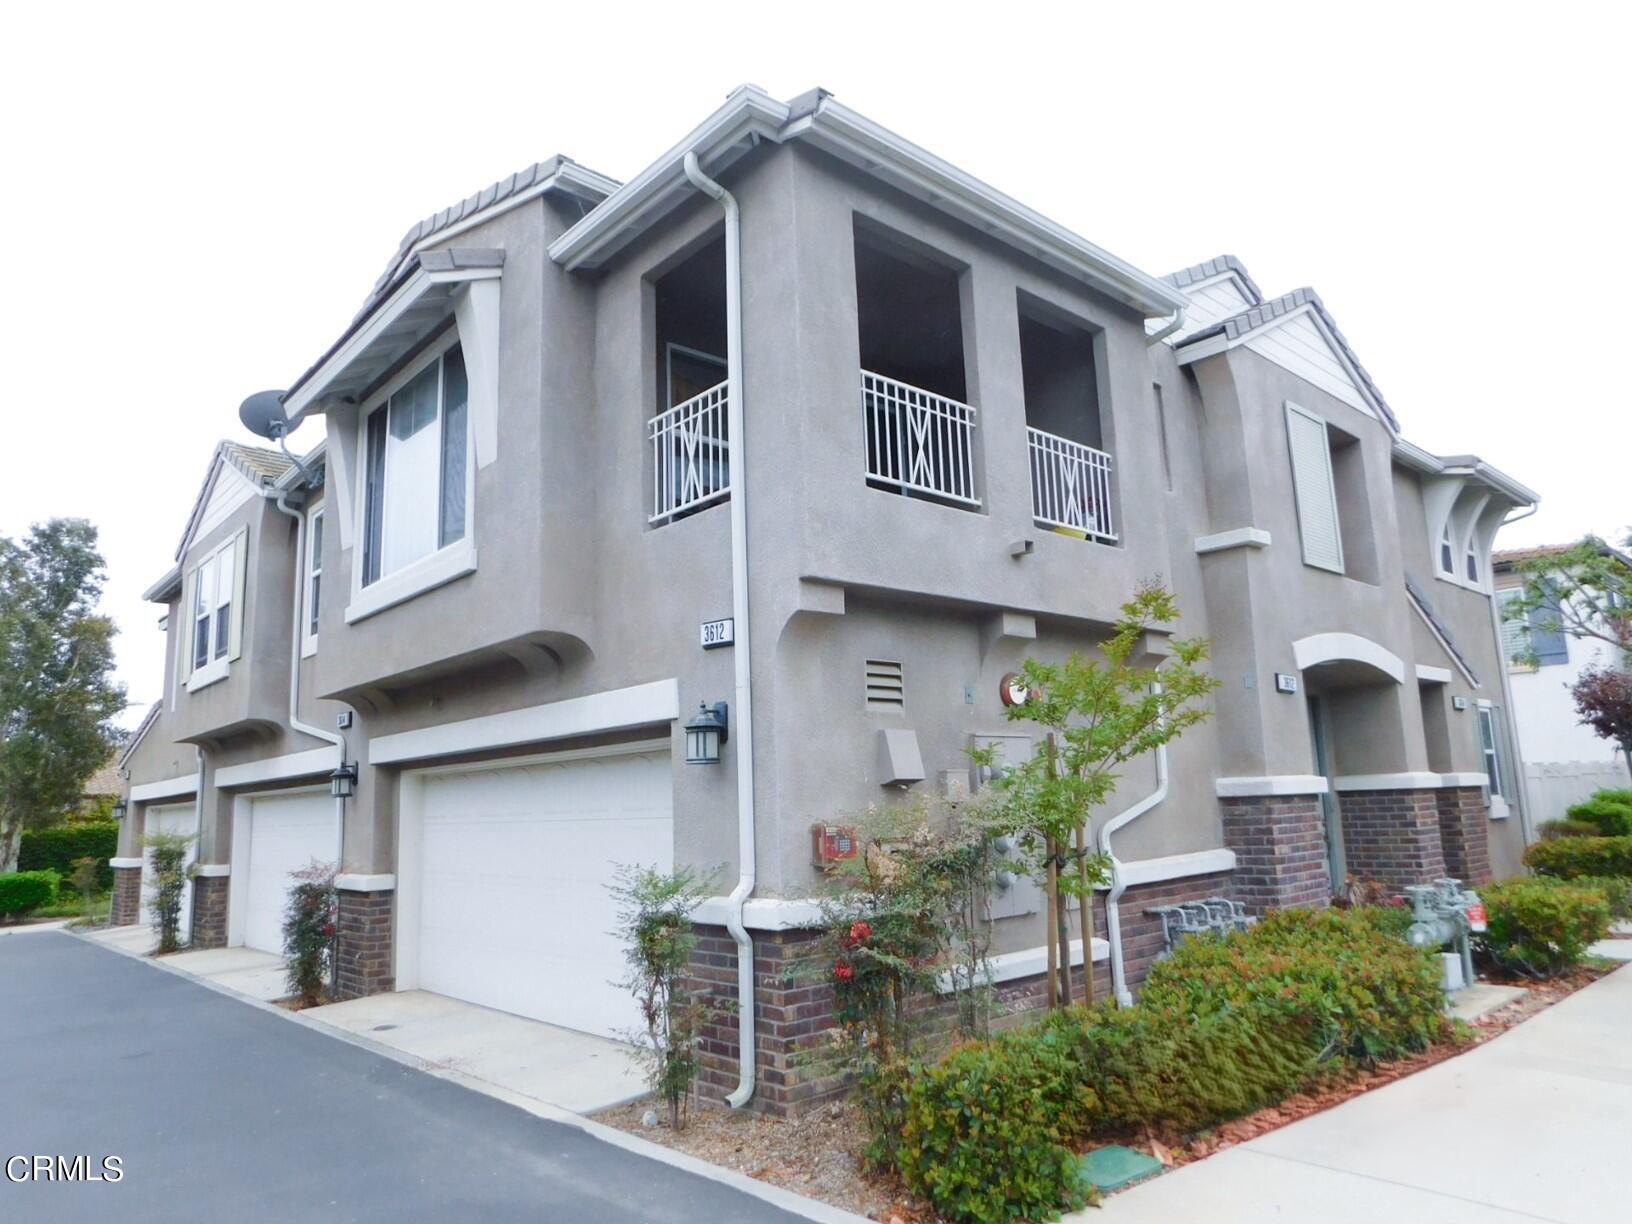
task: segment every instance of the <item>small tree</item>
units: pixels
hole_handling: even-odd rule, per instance
[[[158,953],[176,952],[181,946],[179,926],[181,906],[187,885],[194,872],[187,861],[190,848],[194,839],[192,835],[167,832],[154,832],[142,839],[148,851],[153,890],[149,906],[154,926],[159,936]]]
[[[313,859],[307,867],[289,873],[293,883],[288,895],[283,926],[283,938],[288,987],[304,1007],[314,1006],[320,1001],[325,983],[333,971],[337,908],[334,866]]]
[[[698,1056],[706,1008],[689,980],[690,957],[698,939],[690,915],[707,894],[706,881],[690,868],[682,867],[666,872],[646,866],[619,866],[611,890],[618,907],[617,935],[624,941],[629,971],[620,983],[634,995],[646,1027],[628,1034],[645,1068],[649,1087],[667,1102],[671,1130],[684,1130],[693,1086],[700,1067]]]
[[[1159,582],[1142,583],[1095,660],[1074,652],[1063,664],[1027,659],[1018,673],[1030,694],[1022,704],[1007,707],[1009,719],[1033,723],[1043,731],[1043,746],[1028,760],[1016,764],[995,781],[1001,802],[995,819],[1018,839],[1021,862],[1045,888],[1050,1006],[1071,1004],[1069,907],[1076,899],[1085,953],[1092,943],[1092,890],[1107,879],[1108,862],[1090,848],[1088,831],[1091,812],[1112,797],[1121,766],[1172,741],[1211,712],[1199,702],[1219,684],[1200,668],[1209,651],[1206,639],[1172,639],[1158,675],[1134,662],[1135,652],[1148,632],[1180,618],[1176,600]],[[1091,958],[1085,954],[1084,1001],[1093,1002]],[[995,749],[975,751],[978,763],[993,765]]]
[[[1571,690],[1581,723],[1591,727],[1597,735],[1617,745],[1632,771],[1632,671],[1607,668],[1587,668],[1582,671]]]
[[[73,885],[80,893],[84,907],[84,917],[88,919],[92,916],[95,895],[98,887],[101,863],[96,857],[83,856],[73,860],[73,870],[70,878]]]
[[[1567,550],[1534,558],[1517,567],[1526,580],[1523,592],[1506,603],[1503,614],[1507,620],[1532,623],[1540,629],[1573,637],[1600,641],[1616,648],[1620,664],[1632,666],[1632,569],[1625,557],[1596,536],[1588,535]],[[1535,664],[1534,650],[1527,650],[1521,660]]]

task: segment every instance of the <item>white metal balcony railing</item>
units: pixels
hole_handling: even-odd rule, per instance
[[[653,497],[650,523],[666,522],[680,514],[730,496],[728,445],[728,382],[723,382],[655,416],[647,423],[653,458]]]
[[[977,410],[965,404],[863,369],[861,379],[866,432],[868,478],[891,487],[968,506],[979,506],[974,485],[973,437]]]
[[[1043,525],[1078,530],[1095,539],[1110,543],[1116,540],[1111,511],[1111,456],[1105,452],[1028,426],[1028,440],[1034,520]]]

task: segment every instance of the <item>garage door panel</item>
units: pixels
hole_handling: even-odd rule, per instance
[[[333,799],[323,791],[294,794],[275,794],[253,797],[250,802],[248,869],[246,883],[244,945],[281,955],[283,949],[282,924],[293,871],[307,868],[312,862],[333,863],[338,835]]]
[[[177,834],[194,838],[189,846],[185,862],[190,865],[197,860],[197,814],[195,806],[190,803],[148,808],[144,820],[144,835],[162,832]],[[151,849],[144,848],[143,857],[141,909],[140,920],[147,923],[152,921],[151,903],[154,894]],[[184,887],[178,918],[178,931],[183,942],[189,940],[191,928],[191,906],[193,885],[190,880]]]
[[[558,763],[507,766],[429,777],[424,781],[419,949],[420,987],[589,1032],[621,1035],[639,1022],[634,1003],[614,981],[624,974],[623,948],[615,935],[616,905],[607,888],[618,864],[672,865],[672,774],[668,752]]]

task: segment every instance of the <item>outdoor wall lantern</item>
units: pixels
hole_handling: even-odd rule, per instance
[[[729,739],[727,702],[721,701],[711,707],[700,701],[698,714],[685,725],[686,738],[687,764],[719,764],[721,745]]]
[[[331,796],[343,800],[353,797],[358,777],[358,769],[356,765],[343,762],[330,774]]]
[[[116,799],[112,807],[113,818],[117,821],[122,821],[126,816],[128,812],[128,804],[125,798],[121,797]]]

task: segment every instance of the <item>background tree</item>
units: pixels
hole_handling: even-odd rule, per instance
[[[1581,723],[1590,726],[1598,736],[1609,740],[1618,746],[1632,770],[1632,671],[1601,667],[1584,669],[1571,689]]]
[[[125,706],[124,687],[113,682],[113,621],[93,611],[103,588],[104,562],[96,547],[97,530],[84,519],[55,519],[34,528],[21,543],[0,536],[0,872],[13,871],[23,828],[58,821],[79,802],[86,781],[107,759],[116,740],[111,721]]]
[[[1526,580],[1521,594],[1506,603],[1505,616],[1509,621],[1528,622],[1545,631],[1604,642],[1617,650],[1616,662],[1623,668],[1632,667],[1632,568],[1626,557],[1595,536],[1589,535],[1562,552],[1533,558],[1517,567]],[[1632,535],[1628,535],[1627,546],[1632,548]]]
[[[1219,682],[1200,668],[1209,653],[1206,639],[1174,639],[1158,673],[1132,661],[1146,632],[1180,619],[1176,599],[1162,584],[1147,581],[1125,605],[1113,635],[1100,646],[1100,660],[1073,653],[1063,664],[1026,659],[1019,673],[1030,694],[1024,703],[1006,708],[1009,720],[1031,722],[1043,730],[1043,743],[1029,760],[1017,764],[995,781],[1000,799],[993,818],[1017,838],[1022,863],[1045,888],[1050,1006],[1072,1003],[1069,910],[1072,898],[1078,901],[1084,950],[1091,948],[1093,888],[1106,880],[1107,863],[1090,848],[1090,814],[1112,797],[1122,765],[1175,739],[1211,712],[1200,702]],[[1085,954],[1084,991],[1087,1003],[1093,1000],[1091,957]],[[994,749],[975,752],[978,762],[992,765]]]

